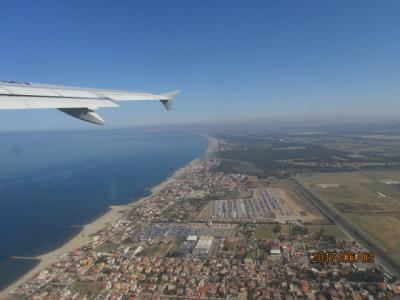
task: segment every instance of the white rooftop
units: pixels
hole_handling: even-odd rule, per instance
[[[197,235],[190,235],[187,237],[187,241],[197,241],[198,238]]]

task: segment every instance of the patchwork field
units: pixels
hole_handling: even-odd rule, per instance
[[[400,171],[374,171],[366,172],[340,173],[321,174],[312,176],[304,176],[300,177],[300,181],[319,198],[329,205],[335,211],[345,217],[357,228],[367,234],[375,240],[377,244],[382,246],[386,249],[390,256],[400,263]]]

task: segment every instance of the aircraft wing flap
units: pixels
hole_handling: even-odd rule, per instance
[[[36,87],[26,86],[6,86],[2,85],[4,86],[0,86],[0,94],[4,94],[26,96],[32,96],[55,97],[78,98],[98,99],[100,98],[94,91],[74,89],[68,89],[55,87],[55,88]]]
[[[93,99],[73,98],[73,99],[58,97],[42,97],[34,96],[36,97],[26,96],[12,96],[0,95],[0,109],[30,109],[53,108],[89,108],[94,109],[104,107],[118,107],[119,105],[110,100],[104,99]]]
[[[3,86],[1,92],[4,90],[8,91],[10,95],[32,96],[56,97],[61,96],[58,94],[54,91],[50,89],[42,88],[31,87],[19,86]]]
[[[8,90],[0,86],[0,94],[5,95],[11,95],[12,93]]]
[[[88,91],[84,90],[66,89],[54,88],[53,91],[55,91],[59,96],[71,98],[84,98],[93,99],[100,98],[97,94],[91,91],[87,90]]]

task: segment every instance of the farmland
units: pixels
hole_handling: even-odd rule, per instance
[[[398,182],[400,182],[400,171],[365,171],[361,172],[339,173],[322,174],[306,176],[300,176],[299,181],[316,196],[327,204],[336,212],[343,216],[357,228],[375,240],[376,243],[384,247],[391,257],[400,263],[400,190]]]

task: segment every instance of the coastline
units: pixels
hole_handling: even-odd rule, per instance
[[[201,134],[208,140],[208,145],[205,156],[208,157],[209,157],[213,154],[212,153],[217,151],[218,149],[219,143],[218,139],[208,134],[204,133],[205,134]]]
[[[121,211],[125,211],[129,205],[124,205],[122,206],[113,206],[104,214],[90,223],[83,226],[83,228],[75,236],[58,248],[54,250],[44,254],[30,258],[39,260],[39,262],[36,266],[5,288],[0,293],[0,297],[6,297],[14,289],[57,261],[59,257],[83,245],[89,241],[92,234],[93,234],[108,224],[117,221],[122,215]]]
[[[58,248],[47,253],[34,257],[28,257],[30,258],[39,260],[38,264],[18,279],[0,291],[0,300],[8,296],[10,292],[51,265],[57,262],[61,256],[78,248],[81,247],[91,239],[91,236],[109,224],[117,222],[126,213],[145,202],[145,201],[161,191],[177,177],[188,169],[189,167],[200,158],[195,158],[176,170],[172,175],[166,178],[166,179],[150,189],[150,195],[137,199],[137,200],[125,205],[110,206],[108,211],[91,222],[83,226],[79,233],[78,233],[68,241]],[[202,135],[208,139],[208,146],[204,156],[207,156],[215,150],[215,143],[216,139],[208,135],[204,134]]]

